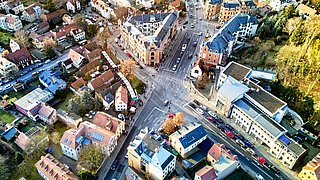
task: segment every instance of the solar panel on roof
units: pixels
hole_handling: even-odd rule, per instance
[[[93,138],[101,142],[103,141],[104,138],[105,137],[100,134],[95,132],[94,132],[92,136],[92,138]]]

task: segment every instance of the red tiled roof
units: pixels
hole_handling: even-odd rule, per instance
[[[42,15],[46,16],[46,20],[49,21],[53,19],[58,17],[62,17],[63,13],[64,14],[68,12],[64,9],[61,9],[57,10],[51,13],[44,15],[44,14]]]
[[[38,113],[39,113],[39,115],[49,118],[52,113],[53,113],[55,109],[54,109],[51,107],[44,104],[40,109]]]
[[[37,1],[37,2],[27,7],[25,10],[28,14],[33,14],[34,12],[33,8],[37,6],[40,6],[41,5],[39,1]]]
[[[90,82],[93,88],[94,89],[95,89],[101,86],[111,79],[111,78],[115,77],[114,76],[111,70],[109,70],[105,72]]]
[[[196,172],[197,173],[195,174],[199,176],[201,180],[213,180],[217,178],[216,172],[215,171],[213,167],[208,165],[207,165],[201,169],[200,170]]]
[[[97,60],[92,61],[80,68],[81,73],[86,74],[88,72],[92,71],[96,71],[98,66],[102,63],[99,62],[99,59],[95,59]]]
[[[82,46],[90,52],[98,48],[98,46],[96,42],[94,41],[91,42],[86,44],[84,46]]]
[[[94,117],[92,123],[98,125],[98,126],[109,130],[113,132],[114,133],[116,133],[118,127],[120,123],[122,123],[123,122],[119,119],[103,112],[97,112],[97,113]]]
[[[128,96],[127,94],[128,92],[125,86],[120,86],[117,90],[115,94],[115,102],[119,102],[121,101],[126,104],[128,103]]]
[[[232,160],[237,160],[237,156],[232,154],[229,149],[228,151],[227,149],[226,149],[224,144],[215,143],[210,149],[208,152],[208,155],[212,156],[211,157],[217,161],[220,157],[222,155],[224,155],[228,157]]]
[[[16,138],[15,143],[16,144],[21,148],[21,149],[26,150],[29,144],[30,140],[24,133],[20,132],[19,136]]]
[[[70,85],[75,89],[76,90],[77,90],[84,85],[88,84],[87,83],[82,77],[78,79]]]
[[[28,50],[26,49],[28,48],[21,48],[21,49],[9,54],[4,57],[17,65],[20,62],[24,60],[29,59],[29,61],[33,59],[32,58]]]

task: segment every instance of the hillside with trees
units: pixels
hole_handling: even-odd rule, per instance
[[[272,69],[277,72],[277,80],[271,84],[272,93],[287,102],[290,108],[300,114],[304,121],[309,121],[316,129],[320,131],[320,127],[318,125],[320,121],[320,16],[316,15],[310,19],[302,19],[295,10],[295,6],[291,5],[279,13],[271,13],[263,18],[260,22],[257,32],[257,36],[251,42],[253,46],[244,50],[239,52],[239,61],[253,68]]]

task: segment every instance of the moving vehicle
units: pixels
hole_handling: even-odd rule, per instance
[[[191,59],[192,57],[192,53],[191,53],[188,55],[188,59]]]
[[[172,69],[174,72],[176,69],[177,65],[174,65]]]
[[[182,50],[180,51],[184,52],[187,46],[186,42],[185,44],[182,45]]]
[[[115,171],[119,163],[119,161],[117,160],[115,160],[112,165],[110,169],[113,171]]]
[[[163,104],[165,106],[167,106],[169,104],[169,100],[165,100]]]

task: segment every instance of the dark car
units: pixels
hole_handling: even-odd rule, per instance
[[[218,129],[220,129],[222,131],[226,130],[224,128],[224,127],[219,124],[217,125]]]
[[[217,117],[215,119],[218,123],[223,124],[224,123],[223,120]]]
[[[188,59],[191,59],[192,57],[192,53],[191,53],[188,55]]]
[[[233,131],[234,129],[231,125],[227,124],[225,126],[228,130]]]
[[[115,160],[112,165],[111,168],[112,171],[115,171],[119,163],[119,161],[117,160]]]
[[[238,140],[239,139],[243,141],[244,139],[244,137],[240,134],[235,134],[235,136]]]
[[[198,106],[199,105],[201,104],[196,100],[194,100],[194,104],[195,102]]]
[[[193,45],[193,47],[196,47],[197,46],[197,42],[194,42]]]
[[[244,141],[243,139],[243,141],[248,148],[253,148],[254,146],[252,143],[245,139]]]
[[[186,21],[182,24],[184,25],[188,24],[188,21]]]
[[[52,154],[53,152],[54,151],[50,148],[45,148],[45,150],[44,148],[45,152]]]
[[[280,174],[280,170],[274,166],[272,165],[273,166],[269,166],[270,170],[276,173],[276,174]]]
[[[192,108],[196,108],[196,105],[193,103],[189,103],[189,104]]]

